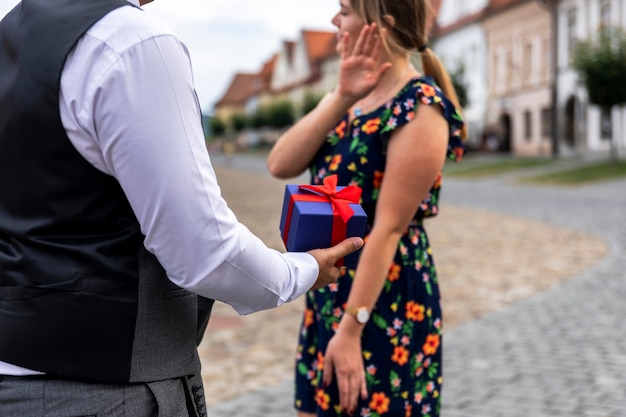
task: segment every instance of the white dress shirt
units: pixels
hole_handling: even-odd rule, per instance
[[[109,13],[90,28],[68,57],[61,77],[60,108],[62,121],[71,141],[79,153],[97,169],[116,178],[124,191],[140,224],[146,248],[156,256],[173,283],[197,294],[229,304],[241,315],[278,306],[301,296],[313,285],[319,272],[316,260],[308,253],[281,253],[268,247],[239,222],[221,195],[205,144],[200,109],[194,89],[190,58],[186,47],[164,23],[141,9],[125,5]],[[37,372],[0,362],[0,374],[23,375]],[[138,7],[138,0],[129,0]]]

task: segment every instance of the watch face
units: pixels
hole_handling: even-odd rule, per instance
[[[366,309],[362,308],[362,309],[357,310],[356,317],[357,321],[362,324],[367,322],[369,318],[369,313]]]

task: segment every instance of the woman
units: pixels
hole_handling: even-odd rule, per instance
[[[310,168],[313,184],[320,184],[325,176],[337,173],[340,185],[355,184],[363,188],[361,203],[368,215],[365,243],[356,270],[347,269],[336,285],[309,293],[300,335],[296,368],[296,406],[299,416],[336,416],[352,414],[375,416],[438,416],[440,411],[441,371],[441,309],[436,273],[422,219],[437,215],[441,173],[446,156],[459,161],[463,153],[464,126],[456,96],[446,71],[427,45],[426,22],[429,0],[340,0],[340,12],[332,20],[339,32],[337,49],[341,56],[338,86],[323,98],[317,106],[279,139],[268,157],[268,170],[278,178],[292,178]],[[420,52],[424,76],[411,65],[410,55],[415,51]]]

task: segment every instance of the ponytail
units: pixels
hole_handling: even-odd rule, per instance
[[[460,111],[462,113],[463,110],[459,103],[458,97],[450,77],[445,68],[435,53],[427,46],[419,47],[422,64],[422,69],[425,75],[432,76],[435,82],[449,99]],[[467,123],[465,123],[461,132],[461,139],[466,140],[468,136]]]
[[[394,51],[406,53],[412,55],[415,50],[421,57],[421,68],[423,73],[432,77],[441,90],[462,114],[463,110],[460,105],[455,89],[448,73],[437,56],[427,45],[428,38],[427,34],[434,20],[429,22],[429,16],[434,16],[434,9],[431,0],[351,0],[351,4],[356,14],[368,23],[376,22],[378,26],[378,30],[387,29],[392,37],[381,36],[384,47],[390,54]],[[468,137],[467,123],[465,123],[461,132],[461,137],[464,141]],[[387,15],[394,18],[394,24],[390,25],[385,19]]]

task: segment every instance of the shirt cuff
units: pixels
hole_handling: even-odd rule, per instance
[[[295,278],[293,290],[290,296],[286,298],[286,302],[292,301],[298,298],[308,291],[315,283],[319,274],[319,265],[316,259],[308,253],[304,252],[287,252],[282,254],[283,256],[288,262]]]

